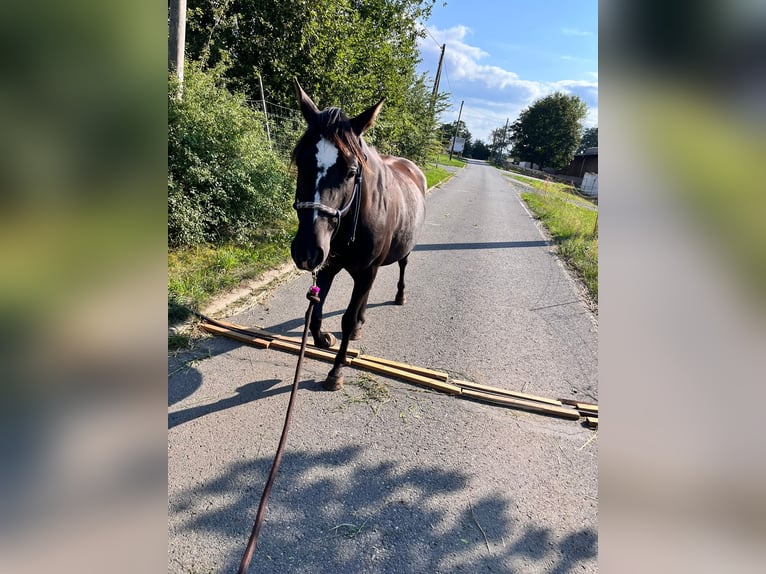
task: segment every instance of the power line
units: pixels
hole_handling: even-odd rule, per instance
[[[447,84],[450,92],[450,94],[452,94],[452,90],[448,75],[446,63],[443,66],[444,71],[446,80],[447,80]]]
[[[428,34],[435,43],[437,46],[441,48],[441,44],[435,39],[428,28],[429,27],[424,27]]]

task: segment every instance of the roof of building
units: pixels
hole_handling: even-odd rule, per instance
[[[574,155],[583,156],[594,156],[592,155],[598,156],[598,147],[591,147],[587,148],[583,151],[576,154]]]

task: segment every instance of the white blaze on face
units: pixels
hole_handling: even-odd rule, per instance
[[[320,203],[320,198],[319,185],[321,180],[326,174],[329,169],[337,162],[339,151],[337,147],[331,142],[323,137],[321,137],[317,144],[317,152],[316,156],[317,164],[317,173],[315,185],[315,203]],[[313,219],[316,221],[318,212],[314,209]]]

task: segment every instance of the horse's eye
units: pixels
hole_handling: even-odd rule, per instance
[[[352,178],[355,177],[356,173],[356,169],[354,167],[347,172],[346,177],[347,180]]]

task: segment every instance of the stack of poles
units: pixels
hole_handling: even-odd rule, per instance
[[[578,421],[583,416],[587,426],[594,429],[598,427],[598,405],[569,399],[553,399],[515,391],[479,384],[469,381],[451,378],[448,373],[363,354],[358,350],[348,348],[346,364],[354,368],[377,373],[459,397],[523,410],[539,414]],[[251,328],[218,320],[214,322],[204,321],[199,326],[209,333],[224,336],[260,348],[277,350],[294,354],[300,354],[300,339],[281,335],[257,328]],[[304,355],[310,358],[334,363],[338,349],[337,345],[327,349],[308,344]]]

